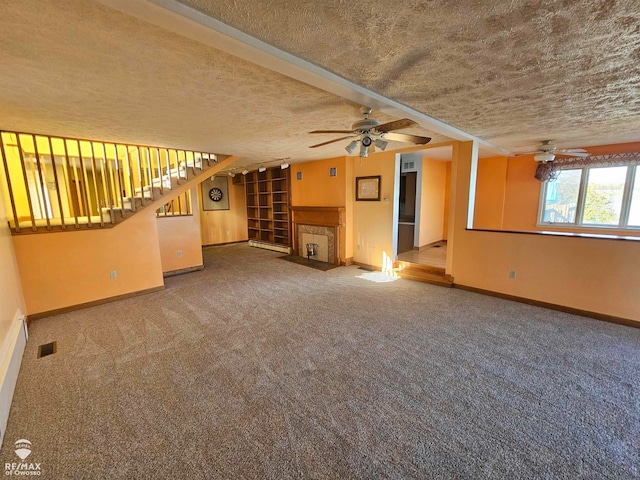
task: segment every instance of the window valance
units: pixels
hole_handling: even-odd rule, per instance
[[[600,155],[592,155],[584,157],[558,158],[551,162],[541,163],[537,166],[535,177],[541,181],[552,181],[556,179],[560,171],[588,167],[602,167],[631,166],[640,165],[640,152],[632,152],[627,153]]]
[[[553,163],[556,164],[556,168],[564,170],[575,168],[590,167],[630,166],[640,164],[640,152],[633,152],[627,153],[601,155],[591,155],[587,157],[576,157],[556,159]]]

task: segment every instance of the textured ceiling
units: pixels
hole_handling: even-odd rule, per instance
[[[557,139],[560,146],[582,146],[640,139],[640,8],[637,1],[482,1],[370,1],[237,0],[182,0],[182,3],[363,86],[509,150],[545,139]],[[0,0],[0,128],[143,144],[164,145],[241,155],[241,165],[291,157],[294,162],[344,155],[343,143],[311,150],[306,147],[333,137],[307,135],[310,129],[347,129],[359,117],[358,106],[338,97],[89,0]],[[405,131],[434,137],[433,143],[448,140],[420,128]],[[375,111],[374,116],[383,122],[394,119]]]
[[[640,138],[640,5],[637,0],[576,0],[554,1],[493,0],[452,2],[447,0],[389,2],[385,0],[358,2],[347,0],[266,0],[179,0],[186,4],[266,42],[325,68],[347,79],[444,121],[476,136],[508,149],[536,142],[543,139],[554,139],[583,145]]]
[[[308,146],[338,136],[308,135],[308,131],[316,129],[346,129],[360,117],[359,106],[315,88],[233,57],[220,51],[166,31],[93,2],[80,0],[17,0],[1,2],[0,29],[0,129],[53,134],[86,138],[203,150],[242,156],[237,165],[271,161],[290,156],[292,162],[343,155],[346,142],[311,150]],[[435,137],[434,142],[447,139],[417,128],[402,131]],[[392,117],[376,114],[381,121],[391,121]],[[408,144],[395,143],[394,147],[404,147]]]

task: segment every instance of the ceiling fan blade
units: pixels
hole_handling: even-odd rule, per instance
[[[317,130],[309,132],[311,134],[317,134],[336,133],[353,133],[353,130]]]
[[[412,127],[419,125],[415,121],[405,118],[406,119],[401,119],[376,126],[375,129],[379,132],[389,132],[395,130]]]
[[[431,138],[414,135],[399,133],[393,133],[385,133],[382,138],[385,140],[397,141],[402,142],[412,143],[421,145],[426,144],[431,141]]]
[[[558,149],[557,152],[564,153],[587,153],[587,150],[580,148],[569,148],[567,149]]]
[[[325,142],[308,147],[310,148],[314,148],[330,144],[336,142],[344,140],[350,138],[354,137],[354,135],[349,135],[351,136],[347,136],[339,138]]]
[[[586,157],[590,156],[590,154],[586,152],[571,152],[564,150],[559,150],[555,152],[555,153],[559,155],[569,156],[582,157]]]

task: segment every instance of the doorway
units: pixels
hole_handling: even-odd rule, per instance
[[[398,254],[413,250],[414,246],[415,232],[416,206],[417,172],[407,172],[400,175],[399,208],[398,233]]]

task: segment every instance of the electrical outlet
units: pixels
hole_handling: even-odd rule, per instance
[[[117,277],[117,270],[116,272],[115,270],[110,272],[110,278],[112,279],[116,279]]]
[[[517,274],[516,270],[510,270],[509,274],[509,278],[512,279],[516,279]]]
[[[177,256],[180,257],[182,257],[182,250],[178,250],[177,252]]]

